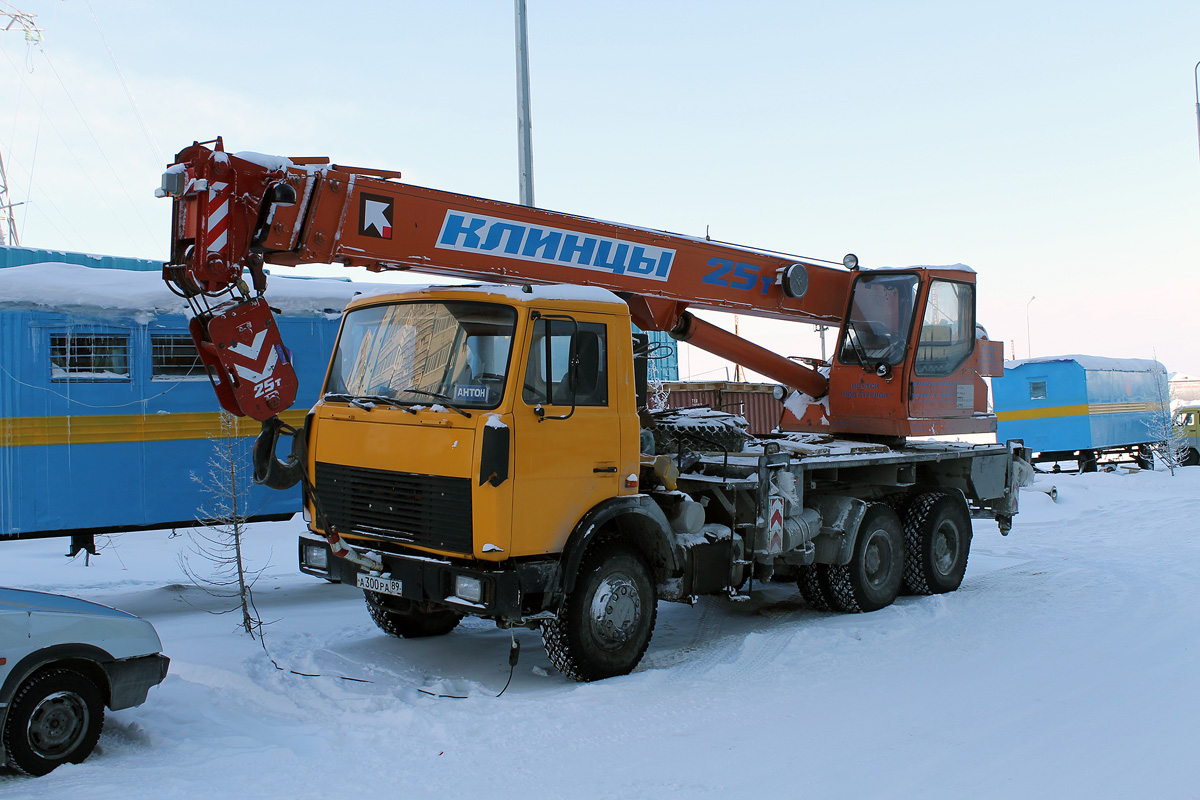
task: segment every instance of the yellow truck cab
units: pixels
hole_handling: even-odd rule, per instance
[[[609,588],[621,593],[642,592],[601,621],[618,629],[653,624],[653,569],[669,571],[668,521],[659,506],[639,492],[639,424],[634,387],[631,321],[627,304],[607,290],[574,286],[467,286],[422,288],[357,298],[347,307],[322,396],[307,420],[307,464],[312,490],[305,498],[311,529],[324,537],[330,524],[352,545],[377,552],[386,567],[373,576],[340,559],[330,559],[320,543],[301,541],[301,569],[364,587],[372,615],[384,630],[406,636],[438,634],[453,628],[464,613],[491,617],[503,623],[525,623],[558,604],[570,587],[587,542],[603,530],[637,531],[636,544],[618,549],[625,569]]]

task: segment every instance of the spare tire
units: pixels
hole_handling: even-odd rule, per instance
[[[656,454],[670,454],[682,451],[740,453],[750,437],[746,430],[747,423],[742,417],[709,409],[681,409],[655,413],[655,426],[652,430]]]

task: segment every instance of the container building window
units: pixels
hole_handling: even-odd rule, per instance
[[[195,345],[190,335],[152,335],[151,340],[152,348],[151,371],[152,379],[205,378],[206,374]]]
[[[128,337],[113,335],[70,335],[51,335],[50,340],[51,373],[54,380],[85,381],[95,380],[130,381]]]
[[[1047,382],[1044,380],[1037,380],[1029,382],[1030,390],[1030,400],[1043,400],[1047,398]]]

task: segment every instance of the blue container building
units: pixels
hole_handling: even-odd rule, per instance
[[[997,420],[997,440],[1021,439],[1032,452],[1034,462],[1075,461],[1083,471],[1092,471],[1101,458],[1128,458],[1147,468],[1152,464],[1151,446],[1159,439],[1167,401],[1167,375],[1161,362],[1147,359],[1123,359],[1084,355],[1067,355],[1006,362],[1004,376],[992,380],[993,399]]]

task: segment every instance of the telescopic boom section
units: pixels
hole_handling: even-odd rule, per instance
[[[212,143],[196,143],[181,152],[165,175],[161,194],[174,198],[171,262],[164,266],[164,279],[192,303],[197,316],[192,328],[203,360],[217,376],[217,393],[228,410],[265,420],[291,404],[285,387],[271,382],[291,369],[262,294],[265,285],[262,264],[340,263],[374,270],[411,269],[428,274],[521,283],[570,283],[608,288],[627,299],[635,323],[644,330],[663,330],[816,397],[825,393],[828,383],[823,375],[692,317],[688,309],[710,309],[810,323],[839,324],[845,313],[852,275],[848,270],[695,238],[425,188],[399,182],[400,173],[332,165],[323,159],[287,159],[250,153],[227,154],[220,139]],[[240,278],[244,267],[253,275],[254,296]]]

